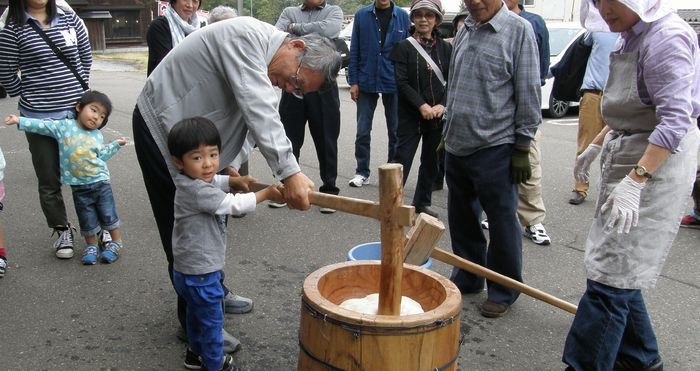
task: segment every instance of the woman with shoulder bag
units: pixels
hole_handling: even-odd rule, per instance
[[[74,118],[76,113],[75,106],[84,91],[88,89],[89,74],[92,61],[91,49],[84,24],[76,14],[57,6],[56,0],[10,0],[6,25],[0,32],[0,83],[10,96],[19,96],[19,111],[23,117],[61,119]],[[33,166],[37,177],[40,203],[48,224],[59,237],[53,244],[58,258],[67,259],[73,257],[73,229],[68,222],[61,190],[58,144],[53,138],[25,132],[32,158]],[[58,50],[60,55],[53,51]]]
[[[413,31],[410,37],[394,46],[391,57],[395,67],[395,74],[398,93],[398,125],[397,132],[398,140],[396,156],[392,161],[403,164],[403,181],[405,185],[419,143],[422,139],[421,161],[413,201],[417,213],[422,212],[437,218],[437,213],[430,209],[433,185],[438,175],[438,159],[437,148],[440,142],[442,131],[442,120],[445,108],[446,82],[452,49],[452,45],[440,37],[436,27],[441,23],[443,10],[440,0],[413,0],[410,12],[410,19],[414,24]]]

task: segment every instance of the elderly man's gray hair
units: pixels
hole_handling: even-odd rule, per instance
[[[334,82],[341,66],[341,55],[337,51],[335,45],[332,40],[316,33],[309,34],[292,38],[303,40],[305,44],[304,56],[301,64],[306,68],[322,73],[325,77],[326,84]]]
[[[224,5],[219,5],[213,9],[209,12],[208,23],[211,24],[223,20],[236,17],[237,13],[235,9]]]

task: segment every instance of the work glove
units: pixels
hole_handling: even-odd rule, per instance
[[[603,146],[596,144],[590,144],[576,159],[574,167],[574,176],[575,180],[579,183],[588,183],[590,176],[590,166],[596,158],[600,152]]]
[[[437,154],[441,156],[442,156],[445,150],[445,140],[444,135],[445,134],[441,135],[439,143],[436,149]]]
[[[512,180],[514,184],[519,184],[524,182],[530,179],[531,175],[531,169],[529,159],[529,152],[527,149],[523,149],[516,147],[514,147],[511,160],[511,168]]]
[[[611,213],[604,227],[604,232],[609,233],[617,226],[617,233],[629,233],[630,229],[638,224],[640,198],[641,192],[645,185],[644,183],[638,183],[627,175],[615,188],[602,206],[600,212],[604,213],[607,209],[611,208]]]

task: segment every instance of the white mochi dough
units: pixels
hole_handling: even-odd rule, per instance
[[[340,307],[346,309],[357,312],[367,314],[377,314],[378,308],[378,293],[372,293],[363,298],[355,298],[346,300],[340,304]],[[422,306],[414,300],[403,295],[401,299],[400,314],[401,316],[406,315],[419,314],[424,313]]]

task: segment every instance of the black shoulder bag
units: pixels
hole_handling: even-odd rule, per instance
[[[76,70],[74,66],[70,62],[60,49],[53,42],[33,20],[28,20],[28,22],[32,28],[36,31],[38,35],[42,37],[42,38],[56,55],[66,66],[74,75],[84,90],[89,90],[89,86],[87,84]]]

